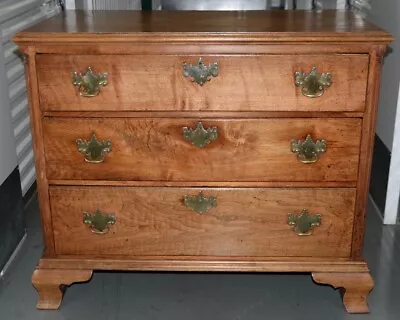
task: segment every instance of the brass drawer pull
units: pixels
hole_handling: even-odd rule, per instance
[[[319,214],[313,215],[309,215],[309,213],[307,209],[303,209],[300,215],[295,214],[291,213],[288,214],[288,225],[293,226],[293,230],[297,235],[302,236],[307,236],[312,235],[314,227],[322,225],[321,224],[322,216]]]
[[[101,86],[106,86],[108,83],[108,73],[101,73],[95,74],[90,66],[88,67],[86,73],[84,74],[76,72],[71,72],[72,80],[72,85],[79,87],[79,91],[81,96],[86,97],[93,97],[97,96],[100,92]]]
[[[114,225],[116,222],[115,214],[106,214],[102,212],[99,210],[95,211],[97,212],[92,213],[88,212],[84,212],[83,219],[83,223],[89,225],[92,232],[98,234],[106,234],[109,230],[111,225]]]
[[[311,98],[315,98],[320,97],[325,93],[325,89],[329,88],[332,84],[332,77],[331,73],[321,73],[323,74],[318,73],[316,67],[314,66],[309,74],[302,72],[295,72],[295,83],[297,87],[302,87],[302,94],[307,97]]]
[[[112,144],[110,140],[103,140],[101,141],[97,140],[96,136],[94,133],[89,141],[80,139],[77,139],[76,142],[79,152],[83,154],[86,162],[93,163],[102,163],[106,154],[107,153],[111,152],[112,148],[111,149]]]
[[[213,127],[206,129],[203,128],[202,122],[198,122],[197,125],[196,129],[189,128],[187,127],[183,127],[183,136],[185,140],[192,142],[192,144],[200,148],[202,148],[211,143],[211,141],[215,141],[217,139],[218,135],[217,131],[217,127]]]
[[[216,207],[217,203],[216,197],[211,196],[209,197],[205,197],[201,191],[197,196],[187,196],[189,195],[184,196],[184,205],[188,208],[189,208],[195,212],[201,214],[207,213],[212,207]]]
[[[190,77],[192,78],[192,82],[195,82],[201,86],[203,86],[206,82],[211,80],[212,77],[217,77],[219,73],[218,62],[212,63],[210,63],[207,67],[203,62],[202,58],[199,58],[197,65],[183,63],[183,73],[185,77]]]
[[[292,139],[291,144],[291,151],[298,154],[298,160],[305,164],[309,164],[314,163],[318,161],[319,156],[327,151],[327,144],[326,140],[318,140],[314,142],[310,134],[309,133],[304,141]]]

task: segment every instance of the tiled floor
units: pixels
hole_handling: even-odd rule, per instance
[[[31,274],[41,254],[42,246],[37,204],[33,202],[27,211],[28,237],[24,247],[0,286],[0,319],[9,320],[19,319],[34,320],[106,320],[241,320],[277,319],[312,320],[368,319],[391,320],[400,320],[400,227],[383,227],[373,205],[369,205],[369,213],[365,252],[376,286],[369,299],[371,310],[371,315],[347,315],[343,309],[339,293],[328,286],[320,286],[313,283],[309,274],[219,274],[189,273],[144,273],[96,272],[89,283],[72,285],[67,291],[60,311],[39,311],[35,309],[37,293],[30,283]]]

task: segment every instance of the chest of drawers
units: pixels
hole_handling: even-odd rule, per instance
[[[54,309],[60,306],[62,295],[60,286],[89,280],[94,270],[115,270],[285,272],[310,272],[315,282],[345,288],[344,305],[349,312],[368,312],[366,298],[373,286],[366,262],[362,258],[365,215],[382,57],[391,36],[349,12],[153,12],[72,12],[64,13],[16,35],[15,39],[25,56],[36,164],[39,201],[46,249],[31,280],[39,293],[38,309]]]

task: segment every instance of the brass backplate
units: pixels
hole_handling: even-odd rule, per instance
[[[302,93],[305,97],[314,98],[321,97],[325,92],[325,90],[331,86],[333,82],[331,73],[318,73],[316,67],[313,67],[310,73],[300,72],[295,72],[295,85],[302,88]]]
[[[200,148],[202,148],[206,146],[212,142],[210,141],[214,141],[217,140],[218,136],[218,131],[217,127],[213,127],[206,129],[203,126],[202,122],[198,122],[196,128],[197,129],[194,129],[186,127],[183,128],[183,136],[185,140],[189,141],[194,145]]]
[[[317,162],[319,158],[319,156],[327,151],[327,143],[325,139],[314,141],[309,133],[304,141],[292,139],[291,144],[291,152],[298,154],[298,160],[305,164],[311,164]]]
[[[288,216],[288,224],[293,227],[293,231],[297,233],[300,236],[307,236],[312,235],[314,227],[322,225],[321,224],[322,218],[321,214],[310,215],[307,209],[303,209],[301,213],[302,214],[297,214],[289,213]]]
[[[105,140],[99,141],[94,133],[88,142],[88,140],[77,139],[76,141],[78,152],[82,153],[86,162],[93,163],[102,163],[107,153],[111,152],[112,148],[112,144],[110,140]]]
[[[218,62],[210,63],[208,66],[204,64],[202,58],[199,58],[198,63],[194,65],[192,64],[183,63],[183,73],[185,77],[190,77],[192,81],[202,86],[207,82],[211,80],[212,77],[217,77],[219,73],[219,69]]]
[[[88,212],[84,212],[83,217],[83,223],[89,225],[91,229],[92,232],[98,234],[104,234],[108,232],[111,225],[114,225],[116,222],[115,214],[108,214],[104,213],[98,209],[93,213]]]
[[[72,81],[72,85],[79,87],[79,92],[81,96],[86,97],[93,97],[97,96],[100,92],[101,86],[106,86],[108,83],[108,73],[97,73],[99,74],[94,73],[91,67],[88,67],[86,73],[74,72],[71,73]]]
[[[212,207],[216,207],[217,203],[217,201],[216,197],[211,196],[209,197],[205,197],[201,191],[198,195],[194,196],[190,196],[188,195],[184,196],[184,205],[188,208],[197,213],[202,214],[207,213]]]

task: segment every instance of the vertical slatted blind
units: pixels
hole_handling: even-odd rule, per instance
[[[92,1],[92,5],[91,8],[95,10],[141,10],[141,0],[89,0],[87,1]]]
[[[350,5],[351,9],[355,11],[363,16],[366,16],[367,14],[371,9],[371,0],[350,0]]]
[[[367,10],[371,9],[371,0],[351,0],[350,3],[353,8],[361,10],[367,9]]]
[[[4,59],[11,111],[15,138],[17,144],[16,148],[21,179],[21,185],[23,194],[25,194],[34,182],[36,178],[32,144],[32,136],[30,128],[30,120],[28,106],[27,93],[25,80],[23,63],[16,53],[17,47],[11,40],[12,36],[17,32],[44,19],[53,13],[48,10],[48,6],[43,6],[43,0],[33,0],[11,1],[6,1],[0,2],[0,37],[3,49],[0,54],[4,55]]]

